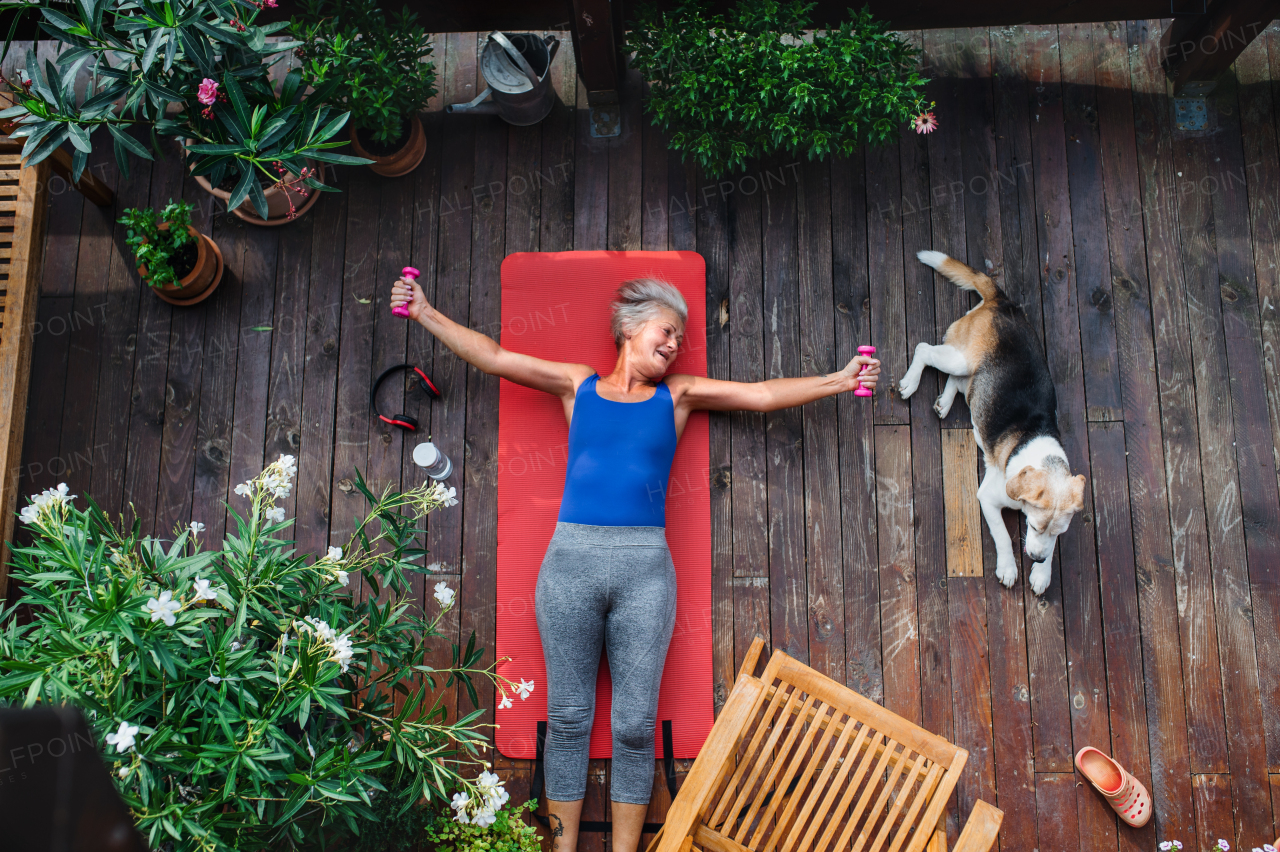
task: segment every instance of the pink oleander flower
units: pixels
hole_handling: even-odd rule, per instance
[[[198,87],[197,100],[201,103],[210,106],[217,100],[218,90],[218,83],[214,80],[209,78],[205,78]]]
[[[932,112],[926,112],[917,116],[913,121],[913,125],[917,133],[926,134],[931,132],[938,127],[938,122],[935,116]]]

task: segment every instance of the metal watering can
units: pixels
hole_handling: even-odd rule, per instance
[[[480,57],[480,69],[488,87],[470,102],[447,105],[445,111],[450,114],[464,112],[500,115],[508,123],[519,126],[537,124],[550,112],[556,102],[556,93],[551,84],[549,69],[561,42],[551,34],[542,39],[530,33],[504,33],[495,31],[490,34]],[[491,95],[492,101],[482,104]]]

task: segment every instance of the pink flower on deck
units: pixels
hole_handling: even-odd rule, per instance
[[[198,88],[197,98],[200,103],[207,105],[211,105],[216,101],[218,93],[218,83],[214,80],[206,77],[201,83]]]
[[[913,121],[913,125],[917,133],[926,134],[931,132],[938,127],[938,121],[932,112],[926,112],[917,116]]]

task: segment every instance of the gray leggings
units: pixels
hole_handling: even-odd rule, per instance
[[[546,797],[558,801],[573,801],[585,798],[590,735],[595,707],[595,687],[603,642],[609,659],[612,682],[612,762],[610,797],[615,802],[648,804],[654,777],[656,715],[661,677],[675,621],[677,584],[675,570],[662,526],[600,526],[558,522],[537,578],[535,597],[536,618],[544,652],[547,673],[548,723],[544,754]]]

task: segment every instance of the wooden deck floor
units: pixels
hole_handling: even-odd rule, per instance
[[[513,129],[494,117],[443,115],[440,104],[469,100],[476,90],[476,33],[441,37],[441,96],[427,117],[429,157],[408,179],[383,180],[360,168],[336,172],[342,190],[287,227],[260,230],[222,213],[182,173],[176,156],[120,180],[106,145],[91,167],[118,192],[116,210],[101,210],[54,186],[22,475],[24,494],[64,481],[116,512],[130,506],[160,535],[194,518],[219,535],[229,489],[283,451],[300,457],[296,535],[311,550],[345,536],[359,501],[349,482],[358,467],[374,482],[419,480],[402,439],[368,414],[367,384],[384,363],[422,363],[448,392],[433,406],[415,392],[405,405],[458,463],[461,506],[433,518],[428,542],[446,580],[460,590],[458,633],[493,648],[497,384],[386,310],[387,287],[406,263],[419,267],[428,293],[448,316],[491,333],[499,327],[499,262],[511,251],[602,249],[695,249],[707,258],[710,375],[743,381],[837,369],[866,341],[878,346],[890,380],[903,374],[916,341],[936,342],[970,299],[914,260],[915,251],[933,247],[987,269],[1034,317],[1058,386],[1060,423],[1073,467],[1089,476],[1085,511],[1059,541],[1052,587],[1043,598],[996,582],[990,536],[970,523],[976,463],[963,403],[942,423],[930,408],[938,389],[932,371],[909,404],[882,392],[871,405],[850,395],[786,412],[711,416],[715,697],[722,702],[753,634],[971,750],[957,801],[961,816],[981,797],[1005,809],[1002,850],[1152,850],[1164,838],[1204,849],[1219,836],[1247,849],[1277,835],[1280,797],[1280,524],[1274,448],[1280,429],[1278,290],[1280,31],[1269,29],[1212,97],[1213,133],[1178,133],[1157,61],[1158,23],[915,33],[926,53],[941,129],[846,161],[770,160],[722,182],[703,180],[641,119],[632,85],[621,139],[593,140],[573,88],[572,51],[561,50],[554,79],[566,103],[538,127]],[[172,309],[139,286],[114,219],[123,206],[158,204],[179,193],[202,205],[199,218],[221,245],[230,273],[217,295],[196,309]],[[1105,803],[1073,773],[1072,753],[1086,743],[1110,751],[1153,790],[1158,820],[1140,832],[1118,825]],[[593,761],[586,818],[607,819],[607,764]],[[515,789],[528,787],[529,763],[497,759]],[[651,818],[661,819],[668,798],[656,784]],[[598,852],[608,838],[586,834],[583,849]]]

